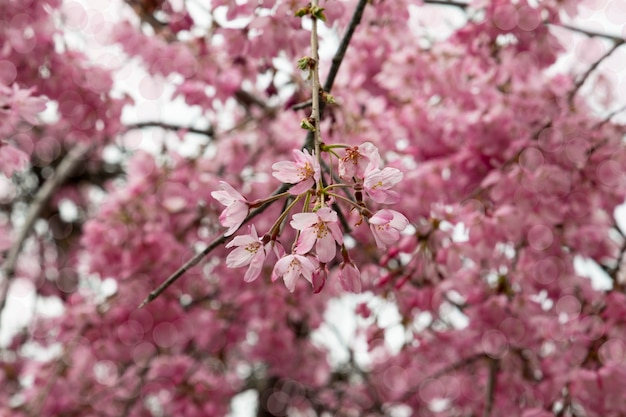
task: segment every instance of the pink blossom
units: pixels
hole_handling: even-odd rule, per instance
[[[361,280],[360,275],[360,271],[353,262],[344,262],[340,265],[339,274],[339,280],[343,289],[350,292],[355,293],[360,293],[362,288]]]
[[[380,164],[380,157],[377,149],[371,142],[366,142],[356,147],[348,148],[344,157],[339,160],[339,174],[342,179],[349,180],[354,178],[359,179],[363,179],[367,170],[372,169],[377,169]]]
[[[390,189],[402,180],[403,176],[402,172],[395,168],[388,167],[381,170],[377,168],[368,171],[365,176],[364,184],[364,188],[368,195],[375,201],[382,204],[393,204],[398,202],[400,198],[399,194]]]
[[[246,199],[242,195],[226,182],[220,180],[220,185],[223,191],[214,191],[210,194],[226,207],[220,215],[219,219],[222,226],[229,228],[223,236],[230,236],[240,227],[248,214],[249,210],[249,205]]]
[[[328,267],[325,263],[321,263],[318,267],[313,273],[312,278],[313,292],[316,294],[320,293],[324,286],[327,280],[329,271]]]
[[[305,149],[304,151],[296,150],[293,151],[295,162],[289,161],[283,161],[272,164],[273,176],[284,183],[297,184],[290,189],[290,193],[295,195],[300,194],[309,189],[320,179],[320,167],[318,161]]]
[[[265,260],[267,256],[266,245],[264,245],[258,236],[254,224],[250,228],[250,234],[246,235],[237,236],[225,246],[229,248],[234,246],[238,247],[227,256],[226,265],[230,268],[235,268],[250,265],[244,276],[244,281],[249,282],[254,281],[260,274]]]
[[[294,215],[290,224],[293,228],[301,231],[296,245],[295,252],[299,254],[305,254],[309,252],[315,244],[316,253],[320,262],[329,262],[335,257],[336,251],[336,247],[335,242],[341,245],[343,242],[343,235],[339,227],[337,213],[328,207],[324,207],[313,213],[299,213]]]
[[[0,143],[0,170],[5,176],[9,178],[12,176],[13,172],[22,170],[28,162],[28,155],[16,148],[12,146],[8,145],[2,146]]]
[[[272,281],[277,280],[281,275],[287,288],[291,292],[295,291],[296,280],[301,274],[308,282],[313,283],[313,273],[317,267],[316,261],[311,258],[296,254],[292,254],[284,257],[277,261],[272,273]]]
[[[408,219],[405,216],[398,212],[393,210],[383,209],[374,214],[369,220],[371,230],[379,249],[386,249],[388,245],[391,245],[398,242],[400,237],[400,231],[404,230],[409,223]]]

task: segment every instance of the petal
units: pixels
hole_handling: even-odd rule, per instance
[[[336,212],[330,208],[328,207],[322,207],[315,213],[319,218],[320,219],[325,222],[337,222],[338,220],[338,216]]]
[[[409,222],[407,218],[402,214],[396,211],[390,210],[392,213],[393,217],[389,223],[391,227],[401,231],[405,229],[408,226]]]
[[[300,181],[300,178],[298,174],[298,167],[293,162],[287,161],[283,161],[272,164],[273,171],[272,175],[277,179],[282,182],[287,183],[296,183]]]
[[[325,263],[329,262],[335,257],[336,251],[336,245],[335,240],[331,234],[327,234],[327,235],[317,240],[316,251],[319,261]]]
[[[314,213],[298,213],[293,215],[290,224],[294,229],[299,230],[303,230],[310,227],[314,225],[318,222],[318,216]]]
[[[342,288],[347,291],[355,293],[360,293],[362,288],[359,269],[355,265],[350,263],[342,265],[339,272],[339,278]]]
[[[290,269],[288,272],[283,275],[283,278],[285,285],[290,292],[294,292],[297,278],[300,274],[297,272],[295,268],[294,269]]]
[[[308,228],[303,231],[300,235],[297,242],[295,250],[296,254],[305,254],[309,252],[313,247],[317,239],[317,235],[314,228]]]
[[[254,257],[255,253],[248,250],[243,246],[235,249],[227,256],[226,261],[226,265],[230,268],[236,268],[244,266],[249,264]]]
[[[249,235],[240,235],[242,236],[237,236],[230,241],[225,247],[225,248],[229,248],[235,246],[245,246],[252,243],[259,242],[258,238],[255,239],[255,238]]]
[[[298,195],[303,193],[309,190],[315,183],[315,181],[311,178],[307,178],[291,188],[290,187],[289,193],[293,195]]]
[[[251,282],[255,280],[260,274],[266,257],[266,255],[263,249],[260,249],[251,260],[250,265],[244,276],[244,282]]]
[[[380,225],[389,223],[393,218],[394,216],[391,210],[383,209],[374,214],[369,220],[368,222],[371,224]]]
[[[343,234],[338,224],[336,223],[327,223],[326,225],[329,230],[330,230],[331,234],[334,239],[339,245],[343,244]]]
[[[273,269],[272,276],[272,281],[274,281],[280,277],[283,276],[289,265],[293,259],[293,255],[287,255],[277,261]]]

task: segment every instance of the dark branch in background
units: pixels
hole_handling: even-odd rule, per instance
[[[333,58],[331,67],[328,76],[324,85],[324,91],[329,92],[332,88],[337,73],[353,34],[356,28],[360,23],[363,12],[368,0],[360,0],[354,12],[350,22],[338,49]],[[224,243],[228,238],[222,235],[214,240],[204,249],[188,261],[176,271],[158,287],[150,293],[146,299],[140,304],[139,308],[143,307],[155,299],[183,275],[191,268],[196,265],[206,256],[218,246]],[[246,223],[266,210],[271,203],[266,203],[249,213],[242,225]],[[303,149],[312,149],[313,145],[313,136],[312,132],[308,132]],[[276,195],[286,191],[292,186],[284,183],[273,193]],[[322,101],[320,108],[320,116],[323,112],[324,106]]]
[[[568,99],[569,104],[572,105],[575,96],[585,82],[594,70],[607,58],[616,50],[626,42],[622,39],[620,39],[614,43],[613,47],[606,52],[606,53],[590,66],[586,72],[577,80],[573,89],[569,94]]]
[[[495,389],[497,382],[497,376],[499,368],[499,361],[493,358],[489,358],[489,364],[488,377],[486,389],[485,407],[483,417],[489,417],[493,408],[494,402],[495,393]]]
[[[11,247],[9,248],[6,259],[2,266],[1,271],[3,278],[0,284],[0,319],[5,306],[10,282],[14,275],[17,259],[24,243],[31,231],[36,221],[40,216],[52,196],[68,179],[89,152],[91,148],[88,144],[78,144],[68,151],[68,153],[58,166],[56,170],[39,189],[35,195],[30,205],[28,213],[23,225]]]
[[[212,138],[214,134],[214,131],[212,127],[208,127],[207,129],[200,129],[175,125],[162,122],[152,121],[146,122],[141,122],[133,124],[127,125],[126,128],[128,130],[148,128],[155,127],[161,128],[167,130],[172,130],[177,131],[184,130],[188,132],[208,136],[206,137]]]
[[[452,6],[464,9],[468,8],[470,6],[468,3],[455,1],[435,0],[424,0],[423,2],[426,4],[438,5],[447,6]]]
[[[550,24],[555,26],[560,27],[592,37],[599,37],[607,39],[612,41],[616,43],[624,42],[624,39],[618,36],[613,35],[596,31],[584,29],[567,24],[561,23],[557,25],[554,24]]]

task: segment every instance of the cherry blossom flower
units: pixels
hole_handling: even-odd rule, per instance
[[[336,251],[336,247],[335,242],[341,245],[343,242],[343,235],[339,227],[337,213],[328,207],[324,207],[313,213],[302,213],[294,214],[290,224],[293,228],[301,231],[296,245],[295,252],[299,254],[306,254],[315,246],[317,256],[320,262],[329,262],[335,257]]]
[[[295,162],[289,161],[283,161],[272,164],[273,176],[284,183],[297,184],[291,188],[289,192],[294,195],[300,194],[309,189],[320,179],[320,167],[318,161],[305,149],[304,151],[296,150],[293,151]]]
[[[314,280],[312,276],[318,265],[315,259],[310,257],[306,257],[298,254],[290,254],[277,261],[272,273],[272,281],[276,280],[280,277],[282,277],[287,288],[291,292],[295,291],[296,279],[301,275],[312,284]]]
[[[379,249],[386,249],[388,245],[391,245],[399,241],[400,236],[400,231],[404,230],[409,223],[408,219],[402,214],[393,210],[383,209],[374,214],[369,220],[371,230]]]
[[[229,236],[233,234],[242,224],[249,212],[249,203],[242,195],[226,182],[220,180],[221,191],[214,191],[210,194],[226,207],[220,215],[219,219],[222,226],[229,228],[224,235]]]
[[[22,170],[26,166],[28,162],[28,155],[19,149],[9,145],[3,146],[0,142],[0,171],[8,178],[12,177],[13,172]]]
[[[387,167],[382,170],[377,168],[369,170],[365,175],[364,184],[364,188],[368,195],[375,201],[382,204],[393,204],[398,202],[401,196],[395,191],[390,189],[403,179],[403,174],[399,169]]]
[[[235,246],[237,247],[226,257],[226,265],[230,268],[235,268],[250,265],[244,276],[244,281],[249,282],[253,281],[260,275],[263,264],[268,254],[267,249],[268,244],[264,245],[258,236],[254,224],[250,228],[250,233],[246,235],[237,236],[224,247],[229,248]]]
[[[356,147],[348,148],[344,157],[339,160],[339,166],[338,168],[340,177],[345,180],[351,180],[352,178],[363,179],[367,170],[378,168],[380,164],[380,158],[377,147],[368,141]]]

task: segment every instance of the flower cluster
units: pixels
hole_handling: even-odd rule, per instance
[[[306,150],[293,150],[293,161],[283,161],[272,164],[273,176],[285,184],[292,184],[289,191],[252,203],[226,182],[220,182],[222,190],[213,192],[212,196],[226,207],[219,217],[221,225],[228,228],[224,236],[230,236],[238,230],[248,216],[250,207],[281,198],[287,199],[286,207],[266,234],[259,238],[255,227],[251,226],[248,234],[235,237],[226,247],[236,247],[226,258],[227,266],[233,268],[249,266],[243,280],[249,282],[255,280],[261,273],[265,261],[273,250],[278,259],[271,275],[272,281],[282,278],[287,288],[293,292],[300,275],[312,285],[315,292],[321,291],[328,275],[328,264],[332,265],[337,255],[337,248],[341,248],[342,260],[339,266],[339,281],[346,291],[361,292],[360,272],[350,257],[344,242],[344,232],[340,224],[341,203],[360,215],[355,227],[367,221],[377,247],[383,251],[398,241],[401,233],[409,223],[404,215],[394,210],[384,209],[374,212],[369,209],[363,193],[373,202],[379,204],[396,204],[401,197],[392,188],[402,180],[403,174],[399,169],[389,167],[381,168],[382,162],[377,148],[368,141],[358,146],[352,147],[345,145],[323,145],[320,151],[337,160],[338,176],[322,174],[320,159]],[[291,215],[290,227],[296,232],[290,253],[288,255],[278,240],[287,217],[297,206],[301,211]],[[338,154],[337,149],[343,149],[343,155]],[[334,178],[340,178],[342,182],[334,182]],[[337,193],[343,189],[344,194]]]

